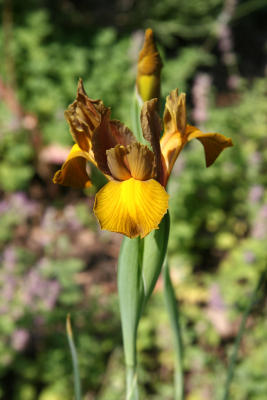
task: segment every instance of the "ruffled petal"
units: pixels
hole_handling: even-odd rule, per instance
[[[86,168],[87,161],[89,161],[90,157],[88,153],[80,149],[80,148],[76,143],[72,148],[70,153],[66,161],[63,165],[61,169],[55,173],[53,180],[54,184],[60,184],[66,186],[70,186],[74,188],[79,188],[90,187],[92,184],[90,179],[87,173]]]
[[[186,97],[184,93],[178,94],[178,89],[174,89],[168,97],[167,95],[163,119],[164,127],[164,133],[160,141],[161,150],[165,163],[164,182],[165,186],[171,172],[175,162],[179,154],[187,141],[186,132]]]
[[[160,141],[161,129],[161,121],[157,111],[158,100],[155,98],[144,103],[141,112],[140,120],[144,138],[150,143],[153,150],[155,156],[156,166],[156,176],[158,181],[162,184],[164,180],[163,175],[164,175],[165,163],[161,155]]]
[[[118,145],[114,148],[110,148],[112,149],[107,150],[107,161],[109,169],[113,178],[117,180],[126,180],[130,178],[131,178],[131,174],[125,162],[125,157],[128,153],[129,152],[127,148],[123,146]]]
[[[80,79],[78,84],[77,95],[76,99],[68,108],[64,114],[66,119],[69,124],[71,133],[75,142],[78,144],[81,149],[89,153],[91,149],[91,144],[92,134],[94,130],[100,123],[102,119],[102,116],[106,113],[107,109],[101,100],[94,100],[89,98],[86,93],[83,86],[82,80]]]
[[[168,206],[168,200],[169,196],[163,187],[156,181],[152,179],[145,181],[141,181],[131,178],[123,182],[111,181],[104,186],[96,195],[94,209],[95,214],[99,222],[102,229],[120,233],[132,238],[139,236],[144,237],[154,229],[157,229],[159,224],[167,210]]]
[[[164,136],[167,134],[173,134],[174,132],[178,132],[182,138],[185,136],[186,126],[186,97],[185,93],[178,94],[178,89],[174,89],[176,90],[172,90],[169,96],[167,96],[165,106],[163,119],[164,125]]]
[[[132,177],[136,179],[145,181],[154,178],[156,170],[155,157],[154,153],[146,146],[139,143],[135,143],[127,147],[128,153],[125,158],[130,172]]]
[[[118,145],[126,146],[136,141],[134,136],[130,130],[124,124],[119,121],[114,120],[110,121],[110,110],[108,110],[105,115],[104,115],[100,124],[95,130],[92,137],[92,148],[95,160],[96,160],[97,166],[103,173],[107,175],[111,175],[108,164],[107,159],[107,150],[113,148]]]
[[[219,133],[204,133],[200,131],[200,130],[193,126],[188,125],[186,130],[188,141],[197,138],[201,142],[204,148],[205,152],[206,166],[208,167],[213,164],[219,155],[225,148],[233,146],[232,140]]]

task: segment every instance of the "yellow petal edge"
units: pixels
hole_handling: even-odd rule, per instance
[[[162,185],[153,179],[145,181],[141,181],[131,178],[123,182],[111,181],[104,186],[96,195],[94,208],[94,212],[99,222],[102,229],[120,233],[132,238],[139,236],[144,237],[154,229],[157,229],[159,224],[168,208],[168,200],[169,196]]]
[[[86,170],[86,166],[87,162],[90,158],[88,153],[80,149],[80,148],[76,143],[72,148],[69,154],[67,159],[61,168],[61,169],[56,172],[52,181],[56,184],[60,184],[65,186],[69,186],[75,188],[83,188],[90,187],[92,184]]]

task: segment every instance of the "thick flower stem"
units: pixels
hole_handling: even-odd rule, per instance
[[[139,399],[138,392],[137,377],[136,366],[127,366],[126,369],[126,400],[137,400]]]

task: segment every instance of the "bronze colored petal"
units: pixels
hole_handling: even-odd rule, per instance
[[[225,148],[233,146],[232,140],[219,133],[203,133],[198,129],[192,126],[188,126],[187,129],[188,141],[192,140],[193,138],[197,138],[201,142],[203,146],[205,151],[206,165],[208,167],[213,164],[219,155]]]
[[[169,96],[167,96],[166,101],[163,119],[164,125],[164,134],[171,133],[178,131],[182,137],[185,135],[186,127],[186,97],[185,93],[178,94],[178,89],[172,90]]]
[[[127,161],[131,175],[134,179],[141,180],[145,181],[146,180],[154,178],[155,174],[155,168],[156,166],[154,153],[146,146],[139,143],[135,143],[127,147],[128,153],[125,157]]]
[[[94,130],[92,138],[92,148],[95,160],[96,160],[97,166],[103,173],[107,175],[111,175],[110,169],[109,169],[107,161],[107,156],[106,151],[116,146],[116,142],[114,137],[111,132],[110,125],[110,110],[107,110],[106,114],[103,117],[101,122],[99,126]]]
[[[136,141],[135,137],[131,131],[131,130],[118,120],[112,120],[111,119],[110,124],[111,133],[114,138],[116,143],[120,145],[126,146],[136,142]]]
[[[107,161],[107,156],[106,151],[118,145],[126,146],[131,143],[134,143],[136,140],[130,129],[123,124],[119,121],[115,120],[110,121],[110,110],[108,110],[103,117],[101,122],[99,126],[95,130],[92,137],[92,148],[96,162],[98,167],[103,173],[107,175],[111,175]]]
[[[111,175],[117,180],[125,180],[131,178],[131,174],[125,163],[125,157],[128,153],[129,151],[126,147],[118,145],[114,148],[110,148],[112,149],[107,150],[106,155],[107,153],[107,162]]]
[[[101,100],[93,100],[88,97],[84,89],[83,84],[80,78],[78,85],[77,95],[76,99],[68,108],[65,112],[64,115],[70,126],[70,131],[75,141],[79,146],[83,150],[88,152],[91,148],[91,142],[92,134],[94,130],[100,123],[103,115],[107,109]]]
[[[163,167],[164,169],[163,161],[161,155],[160,143],[161,125],[161,121],[159,116],[157,112],[157,105],[158,99],[153,99],[144,103],[141,112],[141,125],[143,133],[144,138],[151,144],[155,157],[156,165],[156,176],[158,181],[162,184],[163,174]]]

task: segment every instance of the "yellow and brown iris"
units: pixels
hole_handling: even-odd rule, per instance
[[[87,161],[92,162],[110,181],[96,194],[94,212],[102,229],[121,233],[131,238],[139,236],[144,237],[153,230],[157,228],[168,208],[168,195],[165,188],[174,163],[185,144],[193,138],[197,138],[204,146],[207,166],[211,165],[223,149],[232,145],[232,140],[218,133],[203,133],[196,128],[186,124],[186,115],[185,94],[178,94],[178,90],[173,90],[167,98],[163,118],[164,132],[161,140],[161,121],[157,112],[157,98],[144,102],[141,112],[141,126],[147,146],[137,142],[132,132],[123,124],[119,121],[110,119],[110,109],[104,106],[103,102],[99,100],[92,100],[87,96],[80,79],[76,100],[68,108],[65,115],[70,127],[70,131],[75,142],[66,161],[54,177],[54,183],[75,187],[88,187],[92,184],[87,171]]]

